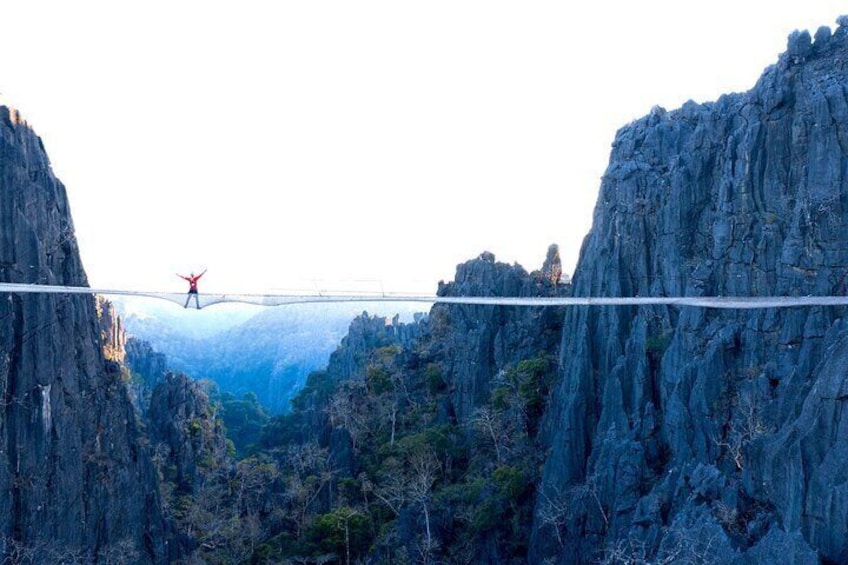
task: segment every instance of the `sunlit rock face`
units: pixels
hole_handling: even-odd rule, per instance
[[[37,562],[94,562],[120,555],[124,562],[156,562],[164,559],[165,545],[156,482],[117,364],[104,359],[94,297],[88,295],[0,295],[0,550],[5,555],[27,550]],[[53,175],[40,139],[14,110],[0,106],[0,282],[88,285],[80,259],[64,187]]]
[[[848,431],[842,423],[848,345],[843,307],[745,311],[652,307],[569,308],[564,321],[560,379],[545,423],[550,450],[536,511],[531,554],[532,562],[586,563],[604,559],[692,562],[848,562]],[[738,296],[844,294],[848,269],[848,69],[848,20],[842,18],[837,32],[793,33],[786,51],[749,92],[724,96],[710,104],[688,103],[671,113],[659,108],[618,131],[595,211],[593,227],[585,242],[574,281],[574,296]]]
[[[95,305],[99,323],[101,344],[104,356],[107,360],[122,363],[126,361],[127,355],[126,347],[127,345],[127,335],[121,319],[116,309],[110,301],[101,296],[97,296]]]

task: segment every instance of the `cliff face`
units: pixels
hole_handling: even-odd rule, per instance
[[[373,365],[373,357],[381,350],[395,353],[408,352],[415,350],[419,339],[428,329],[428,319],[417,315],[414,323],[401,323],[396,317],[392,320],[364,312],[350,322],[348,333],[330,356],[326,370],[313,372],[293,402],[294,415],[286,424],[286,433],[292,436],[291,443],[314,442],[328,448],[335,455],[340,467],[346,467],[345,472],[351,474],[356,471],[350,467],[350,436],[344,432],[344,425],[333,425],[330,413],[331,397],[340,385],[351,383],[358,387],[366,383],[369,367]]]
[[[164,379],[167,372],[167,359],[165,355],[154,350],[148,342],[130,337],[125,342],[125,362],[131,374],[131,395],[136,409],[140,415],[146,414],[149,407],[153,389]]]
[[[487,402],[494,379],[501,370],[522,360],[537,357],[543,352],[555,354],[560,336],[563,311],[557,308],[514,308],[495,306],[457,305],[436,305],[431,312],[431,329],[427,349],[440,366],[445,379],[454,391],[452,404],[459,421],[466,422],[474,410]],[[542,270],[529,274],[520,266],[496,262],[494,254],[484,252],[477,259],[458,265],[455,280],[450,283],[440,285],[438,296],[557,296],[565,292],[567,287],[557,283],[561,274],[556,246],[552,246]]]
[[[76,556],[89,560],[119,553],[129,561],[153,562],[164,554],[164,537],[155,477],[148,455],[142,445],[130,402],[115,365],[107,364],[103,357],[94,298],[89,296],[43,295],[5,295],[0,302],[0,493],[0,552],[26,551],[33,551],[37,562],[54,562]],[[53,175],[40,140],[15,111],[0,106],[0,282],[87,285],[76,244],[65,189]]]
[[[168,374],[154,389],[147,415],[150,439],[156,445],[161,446],[162,468],[166,471],[164,479],[174,484],[178,493],[194,493],[199,487],[200,479],[204,473],[203,467],[219,467],[227,461],[227,448],[225,434],[220,420],[216,419],[207,395],[196,382],[183,375]]]
[[[150,344],[142,340],[131,337],[126,340],[125,350],[126,358],[126,362],[132,372],[138,375],[147,387],[154,388],[157,384],[163,380],[167,372],[167,359],[165,355],[154,350]]]
[[[561,376],[544,426],[550,448],[536,510],[531,558],[565,563],[636,558],[769,562],[777,555],[795,555],[795,562],[848,561],[848,505],[845,496],[846,433],[841,426],[846,337],[843,308],[816,308],[727,312],[698,308],[570,308],[564,319]],[[743,296],[844,294],[848,260],[848,96],[848,19],[841,19],[837,32],[794,33],[787,50],[750,92],[725,96],[711,104],[688,103],[673,113],[658,108],[618,132],[574,281],[574,295],[598,296],[729,295]]]
[[[366,311],[350,322],[347,334],[336,349],[331,355],[327,367],[327,371],[334,381],[357,380],[365,380],[365,361],[369,353],[374,349],[393,345],[406,348],[411,347],[413,343],[420,335],[422,326],[418,324],[403,324],[396,318],[391,321],[381,316],[370,316]]]

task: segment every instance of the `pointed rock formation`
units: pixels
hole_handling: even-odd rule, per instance
[[[552,244],[549,248],[541,272],[542,277],[554,284],[558,284],[561,280],[563,275],[560,255],[558,245]]]
[[[449,305],[437,304],[432,308],[430,316],[430,353],[438,358],[445,380],[454,391],[453,407],[460,422],[466,422],[474,411],[488,400],[494,376],[501,370],[522,360],[538,357],[542,354],[551,354],[557,350],[564,309],[555,307],[532,308],[468,305]],[[552,246],[546,263],[549,275],[532,276],[521,266],[497,262],[493,253],[484,252],[478,258],[458,265],[454,282],[440,284],[438,296],[563,296],[568,288],[555,283],[552,276],[556,268],[556,246]]]
[[[227,461],[227,447],[225,435],[221,421],[214,416],[214,409],[200,384],[181,374],[169,374],[154,389],[148,413],[149,434],[152,442],[163,447],[164,469],[170,469],[164,479],[175,484],[178,493],[193,493],[198,488],[203,472],[202,466],[219,467]]]

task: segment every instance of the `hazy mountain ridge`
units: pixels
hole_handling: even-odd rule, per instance
[[[403,316],[410,317],[421,308],[417,305],[363,303],[330,305],[313,304],[284,306],[255,311],[239,312],[241,323],[225,325],[212,319],[201,334],[197,329],[184,330],[184,326],[194,313],[169,310],[153,310],[145,317],[130,313],[124,322],[128,332],[150,343],[154,349],[167,356],[169,368],[185,373],[196,379],[209,379],[217,383],[222,391],[240,397],[249,392],[255,393],[263,405],[273,413],[289,410],[289,401],[305,382],[309,373],[325,366],[332,352],[344,336],[352,319],[364,310],[401,312]],[[202,316],[213,315],[203,311]]]

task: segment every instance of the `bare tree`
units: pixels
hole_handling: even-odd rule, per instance
[[[561,489],[555,486],[547,489],[540,489],[539,494],[541,501],[538,513],[541,523],[551,528],[560,547],[564,547],[566,527],[569,521],[574,518],[587,513],[592,506],[597,508],[607,528],[609,527],[609,516],[602,503],[598,494],[597,483],[594,477],[590,477],[583,483],[574,485],[566,489]]]
[[[712,433],[711,439],[715,445],[726,450],[739,471],[743,470],[745,465],[745,452],[750,442],[771,432],[762,419],[757,405],[752,399],[742,400],[737,394],[730,403],[731,412],[728,425],[722,437]]]
[[[569,504],[570,500],[567,492],[563,492],[555,486],[550,489],[540,489],[539,493],[542,499],[538,514],[542,524],[552,529],[560,547],[564,547],[565,542],[564,535],[566,525],[571,516],[572,509]]]
[[[508,440],[508,436],[505,432],[502,418],[500,416],[499,412],[487,406],[478,409],[474,414],[470,422],[472,428],[480,432],[490,440],[494,448],[496,457],[496,463],[500,466],[503,461],[503,457],[502,453],[505,448],[505,444]]]
[[[722,562],[722,558],[712,550],[716,539],[714,534],[702,542],[697,539],[693,530],[682,531],[666,532],[666,539],[658,551],[654,552],[645,541],[631,537],[618,539],[605,547],[601,557],[595,562],[601,565],[705,565]]]
[[[328,450],[319,447],[313,443],[291,446],[287,451],[286,461],[290,465],[293,472],[285,477],[285,495],[295,512],[297,528],[296,534],[299,539],[311,521],[311,508],[324,488],[331,480],[334,474],[330,463]]]
[[[441,473],[439,459],[429,447],[418,447],[406,455],[399,464],[381,477],[379,484],[375,484],[364,474],[359,477],[364,493],[373,493],[375,497],[386,505],[397,517],[404,508],[419,508],[424,518],[424,531],[418,542],[418,549],[422,562],[429,563],[438,545],[433,535],[431,524],[431,499],[432,490]]]
[[[429,450],[418,450],[411,455],[409,462],[410,471],[408,489],[410,500],[414,503],[420,504],[425,518],[425,530],[426,534],[424,548],[431,552],[435,547],[432,536],[430,521],[429,502],[431,490],[437,479],[440,468],[437,457]]]
[[[406,503],[407,497],[406,478],[399,473],[389,473],[379,485],[375,485],[365,473],[361,473],[360,478],[362,490],[365,495],[372,493],[392,511],[397,517],[400,513],[400,511]]]
[[[113,544],[112,544],[101,550],[98,554],[98,562],[107,565],[129,565],[139,562],[140,554],[136,542],[130,539],[125,539]]]
[[[68,565],[83,565],[91,562],[91,556],[80,548],[68,547],[53,540],[39,539],[26,542],[0,534],[0,565],[37,565],[43,563],[60,563]],[[116,564],[121,562],[110,562]]]
[[[349,433],[354,451],[360,443],[370,431],[370,416],[371,410],[366,400],[367,392],[363,384],[358,382],[348,381],[341,384],[332,396],[327,409],[331,425],[343,428]]]

